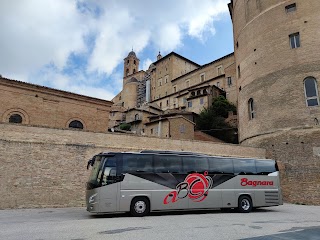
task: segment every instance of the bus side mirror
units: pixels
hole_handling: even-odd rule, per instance
[[[93,158],[92,160],[91,158],[87,163],[87,171],[89,168],[89,166],[93,166],[94,162]]]
[[[87,163],[87,170],[88,170],[91,163],[91,158]]]

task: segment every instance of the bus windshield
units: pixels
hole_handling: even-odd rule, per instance
[[[93,163],[91,171],[88,182],[87,183],[87,189],[92,189],[98,187],[99,185],[102,173],[102,168],[104,157],[102,156],[95,156],[93,160],[92,158]]]

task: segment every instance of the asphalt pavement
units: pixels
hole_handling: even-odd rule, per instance
[[[147,240],[198,239],[212,239],[216,240],[223,239],[269,240],[289,239],[320,240],[320,206],[309,206],[286,204],[281,206],[266,208],[262,208],[248,214],[229,212],[221,212],[220,210],[208,211],[187,212],[153,213],[149,216],[140,218],[134,218],[127,214],[99,215],[100,216],[90,214],[83,208],[60,208],[5,210],[0,210],[0,240],[44,240],[59,239],[78,240],[101,239],[119,239],[123,240],[128,239]]]

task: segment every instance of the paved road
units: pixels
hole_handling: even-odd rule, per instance
[[[158,213],[142,218],[134,218],[125,214],[115,215],[93,216],[86,212],[84,208],[48,209],[4,210],[0,210],[0,240],[35,240],[60,239],[77,240],[100,239],[111,239],[117,240],[134,239],[141,240],[146,239],[150,240],[195,239],[235,239],[258,240],[287,239],[320,240],[320,206],[306,206],[286,204],[282,206],[260,209],[248,214],[232,213],[223,213],[217,210],[215,211],[175,213]]]

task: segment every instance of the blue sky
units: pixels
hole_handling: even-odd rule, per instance
[[[123,60],[133,48],[140,60],[140,69],[147,69],[150,63],[154,62],[159,51],[163,56],[173,51],[197,63],[202,65],[233,52],[232,27],[227,5],[230,0],[164,0],[160,1],[140,0],[45,0],[1,0],[0,5],[0,74],[4,77],[77,93],[94,97],[110,100],[122,89]]]

